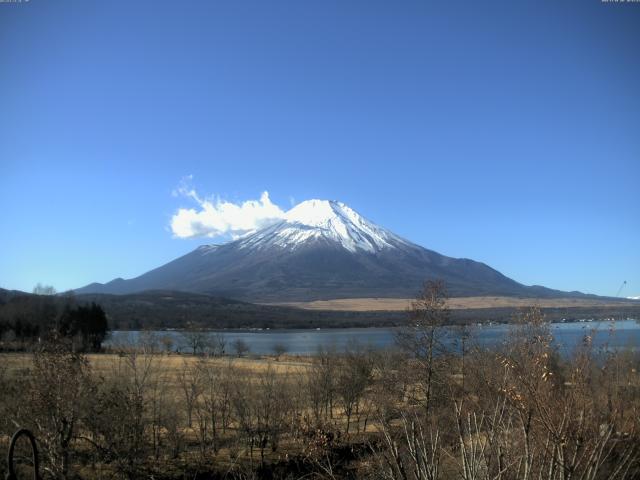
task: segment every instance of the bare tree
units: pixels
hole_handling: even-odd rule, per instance
[[[158,362],[153,345],[143,343],[137,348],[122,350],[115,361],[110,376],[102,381],[96,394],[92,409],[88,410],[83,423],[88,434],[82,438],[93,445],[102,460],[113,463],[116,473],[129,478],[137,477],[142,469],[151,448],[148,433],[152,432],[152,440],[158,442],[159,438],[153,434],[154,421],[164,422],[163,414],[166,403],[157,404],[159,400],[153,397],[154,393],[164,391],[161,384],[157,384],[162,367]],[[159,446],[153,445],[154,450]]]
[[[188,361],[184,359],[182,367],[178,375],[178,382],[183,396],[184,404],[187,416],[187,426],[191,429],[193,422],[193,413],[202,389],[201,379],[202,369],[196,364],[192,364]]]
[[[54,295],[58,292],[57,291],[53,286],[48,285],[44,285],[40,283],[38,283],[33,289],[33,293],[37,295]]]
[[[227,341],[225,335],[220,332],[216,332],[210,339],[211,348],[212,350],[211,352],[213,356],[224,356],[226,352]]]
[[[249,353],[250,351],[250,347],[248,343],[244,340],[240,338],[238,338],[232,342],[232,347],[238,357],[242,357]]]
[[[307,388],[312,410],[317,425],[322,421],[326,421],[333,416],[334,398],[336,394],[336,387],[337,377],[336,373],[338,366],[338,356],[335,347],[329,348],[320,347],[313,359],[312,366],[307,375]]]
[[[225,434],[231,422],[232,410],[232,394],[234,390],[234,383],[239,376],[237,370],[233,364],[232,358],[229,358],[228,362],[221,369],[218,387],[217,389],[218,397],[218,413],[220,418],[220,422],[223,434]]]
[[[372,378],[372,371],[373,367],[371,359],[367,352],[357,346],[353,346],[345,352],[337,372],[336,390],[346,418],[346,433],[349,433],[350,426],[353,415],[359,413],[362,399],[368,386],[370,385]]]
[[[172,336],[170,335],[163,335],[160,339],[160,343],[161,343],[166,353],[171,353],[173,350],[175,342]]]
[[[29,421],[33,423],[38,439],[44,447],[43,451],[46,461],[44,469],[57,479],[69,478],[70,458],[73,440],[77,437],[81,413],[92,394],[92,385],[90,381],[88,364],[84,356],[73,352],[69,343],[56,338],[50,343],[43,344],[33,355],[33,371],[29,379],[30,403]]]
[[[425,412],[429,413],[433,400],[434,388],[439,372],[437,367],[439,363],[438,355],[444,353],[445,349],[442,340],[445,334],[442,327],[448,323],[450,313],[446,303],[447,297],[445,286],[442,281],[426,281],[421,292],[412,303],[409,312],[408,324],[397,332],[397,340],[399,344],[415,361],[417,368],[417,382],[420,388],[420,394],[417,400],[424,404]]]
[[[288,350],[288,347],[284,343],[278,342],[272,345],[272,351],[276,357],[276,360],[279,360],[281,356],[285,354]]]
[[[150,330],[142,330],[137,339],[138,349],[146,354],[151,355],[157,354],[160,350],[160,340],[155,332]]]
[[[207,332],[200,330],[189,330],[182,332],[182,338],[184,343],[192,352],[194,356],[204,351],[207,344]]]
[[[264,463],[264,456],[266,448],[270,444],[273,451],[277,449],[279,438],[285,429],[287,416],[290,407],[288,382],[286,376],[276,374],[270,366],[267,370],[259,373],[255,383],[245,378],[236,383],[232,399],[239,426],[247,444],[251,459],[253,455],[253,449],[257,447],[260,452],[261,463]]]
[[[383,462],[381,473],[381,477],[392,480],[408,480],[412,479],[427,480],[437,480],[441,474],[441,463],[443,452],[439,430],[430,428],[426,430],[417,416],[405,412],[401,417],[401,429],[395,435],[390,425],[386,422],[381,422],[380,426],[384,447],[382,454]]]
[[[199,401],[196,402],[196,414],[198,419],[201,450],[203,453],[210,448],[215,452],[217,452],[220,433],[223,429],[224,420],[228,409],[228,399],[225,394],[224,375],[224,371],[225,366],[221,367],[215,364],[210,359],[202,359],[197,363],[198,375],[200,382],[200,390]],[[232,365],[228,365],[227,368],[232,369]]]

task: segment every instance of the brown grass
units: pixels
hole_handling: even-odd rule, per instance
[[[253,375],[263,372],[270,368],[277,374],[297,375],[306,373],[311,364],[311,359],[307,357],[283,356],[278,360],[269,356],[245,358],[230,357],[207,358],[208,365],[228,366],[230,362],[242,374]],[[155,369],[160,369],[166,378],[176,381],[180,372],[184,369],[185,364],[190,365],[202,360],[204,358],[191,355],[171,354],[152,354],[152,361]],[[116,354],[88,354],[86,357],[92,369],[95,373],[108,375],[120,369],[127,358]],[[0,358],[3,367],[9,372],[28,369],[32,367],[32,355],[28,353],[1,353]],[[144,364],[144,355],[139,355],[139,364]]]
[[[478,296],[476,297],[464,297],[450,298],[447,302],[449,308],[456,310],[485,308],[524,307],[535,305],[541,308],[594,307],[633,305],[638,305],[638,301],[612,300],[608,299],[604,300],[587,298],[564,298],[550,299],[489,296]],[[355,311],[403,311],[410,307],[412,299],[402,298],[351,298],[345,299],[321,300],[306,302],[291,302],[277,304],[312,310]]]

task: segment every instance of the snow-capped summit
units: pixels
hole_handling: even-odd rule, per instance
[[[326,227],[332,222],[338,221],[340,217],[357,218],[361,218],[358,214],[342,202],[325,200],[312,199],[303,202],[297,205],[287,212],[285,216],[287,222],[304,224],[313,227]]]
[[[300,203],[286,213],[283,221],[245,237],[241,242],[241,247],[262,248],[277,246],[281,248],[295,249],[310,241],[321,241],[338,245],[351,252],[362,251],[373,253],[385,249],[397,247],[409,243],[391,232],[367,220],[345,204],[337,201],[319,200],[314,199]]]

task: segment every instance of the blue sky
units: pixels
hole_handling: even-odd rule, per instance
[[[281,209],[311,197],[342,200],[366,217],[419,244],[445,254],[483,261],[522,283],[614,296],[623,280],[628,281],[627,296],[640,293],[640,3],[606,4],[599,0],[346,2],[342,1],[106,1],[32,0],[0,4],[0,287],[30,290],[39,281],[63,290],[114,278],[135,276],[217,238],[183,239],[174,237],[169,224],[179,208],[197,208],[193,198],[173,194],[187,175],[198,195],[237,203],[259,198],[264,190]]]

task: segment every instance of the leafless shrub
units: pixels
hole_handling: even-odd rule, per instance
[[[244,340],[239,338],[232,342],[232,347],[238,357],[242,357],[249,353],[250,351],[250,347],[248,343]]]
[[[206,331],[200,330],[187,330],[182,332],[181,337],[182,335],[183,344],[189,349],[193,355],[197,355],[203,353],[206,349],[208,342],[208,335]]]
[[[401,418],[401,425],[398,433],[394,435],[393,430],[387,422],[381,422],[380,429],[384,443],[382,454],[384,461],[381,473],[383,478],[394,480],[406,480],[413,479],[436,480],[440,477],[440,467],[442,451],[438,429],[429,429],[425,433],[425,427],[416,415],[402,413]]]
[[[337,371],[337,375],[335,389],[346,418],[346,433],[348,434],[350,429],[352,418],[354,415],[359,415],[362,407],[362,403],[366,390],[370,385],[372,381],[373,364],[372,359],[368,352],[356,345],[352,345],[341,358]],[[356,428],[359,430],[359,421]]]
[[[334,399],[336,392],[336,386],[338,362],[337,352],[333,349],[319,348],[317,354],[314,356],[312,366],[307,375],[307,391],[311,410],[317,424],[328,421],[333,415]]]
[[[187,425],[190,429],[193,424],[193,412],[196,405],[202,389],[202,369],[197,365],[185,360],[178,374],[178,383],[181,391],[186,413]]]
[[[264,462],[265,450],[269,444],[274,452],[277,448],[280,437],[286,429],[286,421],[290,407],[287,380],[286,376],[276,374],[270,366],[268,369],[258,374],[256,383],[251,383],[250,379],[245,378],[236,383],[232,398],[235,415],[249,451],[250,456],[252,459],[254,448],[259,448],[261,463]]]
[[[83,423],[87,433],[84,437],[95,449],[98,456],[101,460],[113,465],[117,473],[129,478],[138,476],[144,468],[148,455],[158,448],[159,438],[158,432],[152,429],[154,422],[162,423],[164,419],[161,414],[164,403],[157,404],[160,400],[153,395],[163,390],[157,383],[160,369],[155,363],[157,359],[150,345],[146,345],[149,351],[141,353],[135,350],[121,356],[113,367],[110,377],[103,380],[96,394],[93,409],[89,409]],[[152,436],[148,437],[151,430]]]
[[[43,467],[53,478],[65,479],[69,477],[72,451],[72,443],[79,433],[79,423],[83,412],[93,395],[93,386],[90,380],[89,367],[84,356],[73,352],[70,343],[55,338],[49,343],[43,344],[33,355],[33,369],[30,373],[28,387],[29,395],[28,408],[22,420],[31,424],[41,445],[45,461]]]
[[[272,345],[272,351],[274,355],[275,355],[277,360],[288,351],[288,348],[284,343],[278,342]]]

